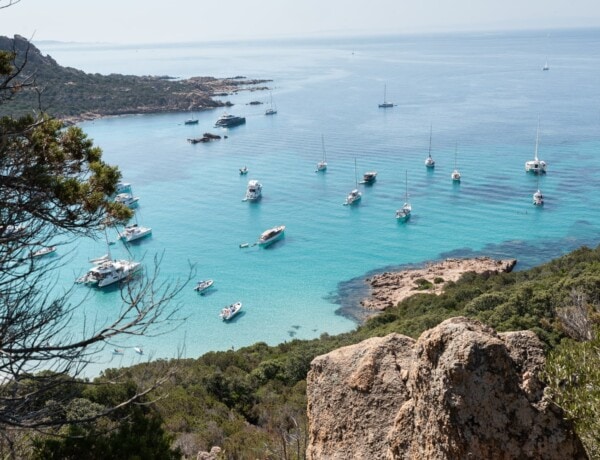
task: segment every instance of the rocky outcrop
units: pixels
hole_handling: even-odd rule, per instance
[[[309,459],[568,459],[587,458],[581,443],[560,411],[544,397],[544,384],[536,377],[544,364],[543,345],[532,332],[498,333],[476,321],[465,318],[453,318],[422,334],[417,341],[398,334],[367,340],[359,344],[339,349],[312,361],[307,383],[309,430],[310,439],[307,454]]]
[[[455,282],[464,274],[468,272],[495,274],[505,272],[511,272],[517,263],[516,259],[499,260],[486,257],[476,257],[478,258],[459,259],[451,258],[427,264],[425,267],[394,272],[386,272],[372,276],[364,281],[370,284],[371,290],[369,298],[361,301],[361,305],[369,310],[383,310],[396,305],[406,298],[418,293],[441,294],[444,288],[448,282]]]

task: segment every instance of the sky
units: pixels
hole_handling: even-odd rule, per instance
[[[170,0],[166,1],[138,0],[21,0],[16,4],[0,10],[0,34],[11,37],[18,34],[37,41],[52,40],[71,42],[138,43],[193,42],[250,39],[391,34],[444,32],[453,31],[487,31],[521,29],[543,29],[600,26],[600,0]],[[0,0],[1,8],[12,0]]]

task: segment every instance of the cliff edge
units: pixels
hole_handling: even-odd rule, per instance
[[[307,458],[312,459],[540,459],[587,459],[584,448],[560,410],[544,397],[544,385],[537,377],[545,362],[542,342],[531,332],[498,333],[477,321],[460,317],[448,320],[421,335],[417,341],[398,334],[369,339],[359,344],[342,348],[314,359],[307,380],[309,439]]]

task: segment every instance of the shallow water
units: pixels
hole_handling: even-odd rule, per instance
[[[61,63],[91,72],[150,74],[270,77],[276,116],[264,116],[270,92],[244,92],[225,98],[235,104],[229,112],[247,117],[247,124],[226,131],[212,127],[222,111],[197,112],[198,125],[183,125],[190,113],[120,117],[80,124],[101,148],[107,161],[118,165],[140,199],[138,223],[153,227],[153,236],[130,247],[131,254],[149,267],[155,254],[162,256],[160,280],[184,279],[191,263],[197,269],[193,280],[213,278],[216,286],[202,297],[190,285],[177,297],[186,320],[176,331],[150,339],[138,337],[115,345],[127,349],[123,356],[109,356],[94,369],[153,358],[194,357],[208,351],[248,345],[258,341],[274,344],[295,338],[311,338],[350,330],[357,324],[338,312],[352,310],[365,290],[361,280],[367,273],[447,257],[482,255],[519,259],[518,269],[534,266],[583,245],[597,246],[600,207],[596,176],[600,167],[599,30],[389,37],[374,39],[171,45],[160,47],[125,47],[54,45],[40,48]],[[77,286],[75,295],[89,298],[71,325],[76,331],[85,321],[114,313],[119,306],[118,290],[97,291]],[[59,275],[66,287],[89,267],[87,259],[107,252],[103,242],[78,241],[78,251]],[[531,205],[538,178],[524,173],[524,162],[533,158],[538,117],[540,121],[539,157],[549,164],[548,174],[538,179],[547,202],[541,209]],[[360,176],[365,170],[379,171],[373,186],[358,185],[364,195],[359,206],[341,206],[355,183],[354,159]],[[287,226],[285,238],[267,249],[239,247],[240,243],[253,243],[264,229],[283,224]],[[406,171],[413,214],[408,222],[400,225],[393,216],[403,203]],[[257,203],[241,202],[250,179],[263,183],[263,199]],[[242,300],[244,310],[229,324],[217,318],[222,306]],[[185,140],[209,131],[229,138],[195,146]],[[313,172],[322,155],[321,134],[325,142],[329,166],[326,174]],[[425,168],[431,126],[434,171]],[[454,185],[449,176],[454,168],[455,153],[463,181]],[[379,109],[385,84],[393,109]],[[128,256],[120,242],[111,247],[114,256]],[[243,164],[251,171],[245,177],[237,173]],[[133,346],[143,347],[145,355],[135,355]],[[550,71],[540,70],[548,55]],[[265,105],[247,105],[256,99]]]

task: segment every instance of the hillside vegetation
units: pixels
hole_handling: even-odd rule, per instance
[[[600,249],[581,248],[573,253],[528,271],[486,275],[465,274],[457,283],[450,283],[442,295],[419,293],[370,320],[355,331],[335,336],[324,335],[319,339],[304,341],[297,340],[275,346],[260,343],[235,351],[208,353],[197,359],[159,361],[136,366],[127,370],[127,376],[138,385],[172,367],[176,370],[170,380],[153,396],[159,398],[151,405],[163,421],[163,428],[179,450],[189,458],[195,458],[196,452],[220,445],[224,458],[252,459],[256,458],[291,459],[303,458],[306,440],[306,376],[313,358],[345,345],[357,343],[367,338],[396,332],[416,338],[424,331],[451,317],[464,316],[476,318],[500,331],[529,329],[536,332],[552,353],[547,379],[557,400],[578,423],[590,451],[599,442],[595,431],[597,423],[588,419],[596,413],[585,408],[592,388],[599,403],[597,373],[594,385],[582,376],[566,385],[564,376],[565,366],[557,365],[566,353],[577,356],[573,349],[594,342],[580,342],[595,337],[593,330],[599,319],[600,307]],[[108,381],[117,374],[108,370],[99,381]],[[596,366],[592,365],[590,371],[599,368],[600,360],[596,348]],[[569,362],[569,369],[578,368],[574,357]],[[568,395],[577,394],[577,405]],[[587,382],[583,388],[578,382]]]
[[[140,76],[113,74],[109,75],[91,74],[73,68],[60,66],[51,56],[43,56],[39,50],[20,35],[14,38],[0,37],[0,49],[16,53],[15,66],[20,67],[26,61],[26,66],[18,77],[19,81],[23,83],[22,89],[11,100],[0,105],[0,116],[5,115],[16,117],[31,113],[32,107],[44,111],[55,117],[68,121],[75,121],[115,115],[202,110],[228,105],[229,104],[212,98],[216,95],[228,94],[244,89],[259,90],[267,87],[257,86],[270,80],[248,80],[243,77],[224,78],[198,77],[182,80],[164,76]]]

